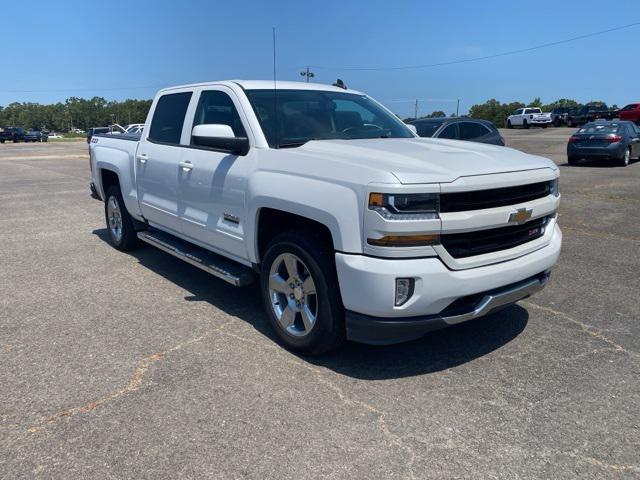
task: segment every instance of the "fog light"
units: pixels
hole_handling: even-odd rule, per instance
[[[395,295],[395,306],[400,306],[406,303],[410,299],[414,292],[414,278],[396,278]]]

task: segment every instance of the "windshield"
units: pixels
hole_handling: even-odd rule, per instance
[[[269,145],[273,148],[297,147],[311,140],[341,139],[345,140],[379,138],[410,138],[414,135],[401,121],[366,96],[339,92],[304,90],[247,90],[246,93],[253,107]]]
[[[578,133],[587,134],[607,134],[618,133],[620,125],[616,123],[606,124],[589,123],[579,130]]]

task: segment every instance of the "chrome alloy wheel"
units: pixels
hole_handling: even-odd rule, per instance
[[[290,253],[281,253],[272,263],[269,276],[269,297],[273,313],[283,329],[292,335],[300,337],[306,336],[315,325],[318,313],[318,302],[315,284],[308,268],[300,258]]]
[[[123,228],[122,216],[119,205],[114,195],[109,197],[107,205],[107,213],[108,225],[111,235],[115,242],[119,244],[122,239],[123,232],[122,228]]]

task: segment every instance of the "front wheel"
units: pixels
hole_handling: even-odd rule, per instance
[[[119,187],[112,186],[107,189],[105,205],[105,217],[109,240],[112,246],[117,249],[123,251],[131,250],[138,246],[138,240],[134,225],[133,219],[126,209]]]
[[[529,127],[529,125],[527,121],[525,119],[523,122],[523,127],[524,129],[528,129]]]
[[[307,232],[291,231],[280,235],[273,239],[267,248],[261,267],[261,290],[270,323],[278,337],[287,348],[304,354],[319,355],[334,349],[341,345],[345,340],[344,310],[339,293],[334,254],[331,246],[319,240],[317,236]]]

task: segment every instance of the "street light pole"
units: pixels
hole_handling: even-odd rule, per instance
[[[307,66],[305,71],[300,72],[300,74],[301,76],[306,77],[306,82],[309,83],[310,79],[311,78],[315,77],[315,74],[309,70],[311,69]]]

